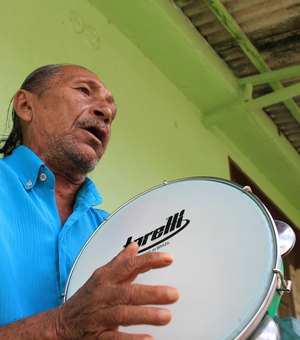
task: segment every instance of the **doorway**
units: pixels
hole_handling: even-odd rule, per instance
[[[278,315],[280,318],[291,317],[300,318],[300,247],[296,240],[296,243],[291,253],[284,257],[283,260],[285,270],[284,274],[286,279],[292,280],[292,289],[291,293],[283,294],[278,311]],[[233,160],[229,158],[230,177],[232,181],[243,186],[250,186],[253,192],[264,204],[270,213],[274,220],[280,220],[290,225],[293,229],[296,235],[297,240],[300,235],[299,230],[296,226],[288,217],[259,187],[254,181],[250,179]]]

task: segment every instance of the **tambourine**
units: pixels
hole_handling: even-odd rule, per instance
[[[173,316],[172,320],[167,326],[153,326],[145,325],[124,327],[123,331],[131,333],[149,333],[159,340],[172,339],[245,339],[251,335],[266,316],[273,299],[279,290],[289,290],[288,285],[282,275],[280,247],[276,227],[273,219],[263,204],[255,195],[236,184],[222,179],[202,177],[195,177],[164,183],[141,194],[129,201],[108,217],[93,234],[82,249],[72,269],[66,286],[65,299],[70,298],[87,280],[94,270],[110,261],[116,254],[133,241],[139,242],[139,253],[158,251],[170,252],[174,257],[174,262],[171,266],[139,275],[135,282],[157,285],[168,285],[177,287],[180,292],[180,298],[177,303],[168,306]]]

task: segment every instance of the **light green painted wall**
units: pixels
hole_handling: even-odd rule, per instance
[[[176,7],[172,0],[122,1],[98,0],[89,0],[97,9],[105,13],[106,17],[118,27],[121,32],[134,43],[199,110],[199,117],[205,125],[212,117],[215,125],[207,125],[214,134],[220,136],[220,142],[229,146],[227,152],[239,165],[261,188],[295,223],[299,225],[300,159],[299,155],[287,141],[283,135],[279,135],[275,125],[261,109],[253,112],[242,109],[236,110],[232,109],[243,100],[242,89],[238,87],[237,79],[233,76],[227,67]],[[216,120],[212,116],[217,112],[221,113]]]
[[[274,181],[270,181],[255,163],[246,155],[229,139],[226,131],[216,128],[208,129],[202,124],[203,111],[238,95],[239,91],[233,78],[214,54],[205,44],[200,44],[192,58],[195,62],[199,59],[201,66],[191,82],[184,78],[185,70],[181,69],[172,46],[168,46],[169,54],[159,61],[168,68],[168,73],[157,63],[155,51],[149,56],[143,47],[115,22],[106,6],[114,6],[121,11],[119,16],[133,18],[134,10],[126,12],[122,7],[126,1],[98,1],[106,8],[95,7],[95,1],[74,0],[62,1],[30,0],[26,1],[12,0],[8,3],[4,1],[0,2],[1,23],[0,38],[2,48],[0,56],[1,92],[0,108],[2,125],[4,125],[8,102],[27,74],[36,67],[50,63],[66,62],[79,64],[89,68],[99,75],[114,94],[118,105],[118,116],[115,122],[111,144],[107,153],[92,176],[100,188],[105,200],[104,207],[111,211],[135,195],[163,181],[190,176],[212,176],[229,178],[228,162],[227,157],[231,156],[294,221],[300,225],[300,212],[290,197],[278,189]],[[154,9],[149,12],[145,11],[145,18],[140,17],[140,23],[157,14],[155,9],[159,9],[159,19],[163,20],[163,12],[170,2],[156,0]],[[197,38],[193,34],[187,39],[190,51]],[[182,84],[175,83],[171,75],[181,74]],[[178,15],[172,12],[175,18],[167,19],[166,27],[173,24]],[[219,75],[219,81],[214,83],[210,78],[210,74]],[[130,5],[146,3],[142,1],[130,0]],[[161,31],[153,32],[156,36],[165,30],[161,26]],[[201,91],[194,88],[196,80]],[[145,35],[143,40],[145,45],[149,37]],[[200,92],[198,100],[192,99]],[[182,35],[189,34],[185,28]],[[219,96],[213,96],[218,91]]]
[[[186,97],[128,40],[102,15],[85,1],[65,1],[63,5],[61,1],[47,1],[31,0],[26,3],[15,0],[8,5],[1,3],[0,8],[2,15],[0,37],[3,48],[0,56],[1,82],[1,122],[5,121],[6,109],[11,96],[31,70],[43,64],[65,62],[83,65],[95,71],[113,92],[118,105],[118,116],[115,122],[111,144],[106,155],[92,176],[99,186],[105,198],[105,208],[112,210],[136,194],[160,183],[165,179],[169,180],[188,176],[205,175],[228,177],[227,162],[227,153],[216,137],[200,123],[198,109],[187,101]],[[88,31],[81,31],[81,22],[92,27],[99,36],[99,44],[96,49],[89,41]],[[11,19],[18,24],[11,30]],[[74,12],[78,24],[74,25]]]

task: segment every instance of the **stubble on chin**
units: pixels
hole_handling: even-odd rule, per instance
[[[86,152],[78,146],[77,141],[70,138],[64,137],[57,139],[51,139],[43,149],[44,159],[43,159],[48,167],[54,172],[58,172],[62,173],[67,176],[72,180],[76,181],[80,178],[85,177],[89,173],[94,170],[100,159],[91,156]]]

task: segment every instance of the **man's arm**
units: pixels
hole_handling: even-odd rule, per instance
[[[151,339],[144,335],[131,335],[119,332],[118,327],[122,325],[146,324],[161,325],[167,324],[171,318],[169,310],[159,307],[149,307],[145,305],[157,305],[173,303],[179,298],[178,292],[175,288],[163,286],[150,286],[131,283],[139,274],[154,268],[160,268],[172,264],[172,257],[168,254],[152,252],[137,257],[138,248],[137,244],[132,243],[110,262],[106,265],[96,270],[91,277],[67,302],[55,309],[21,320],[0,328],[0,338],[11,339],[81,339],[85,338],[110,339]]]

